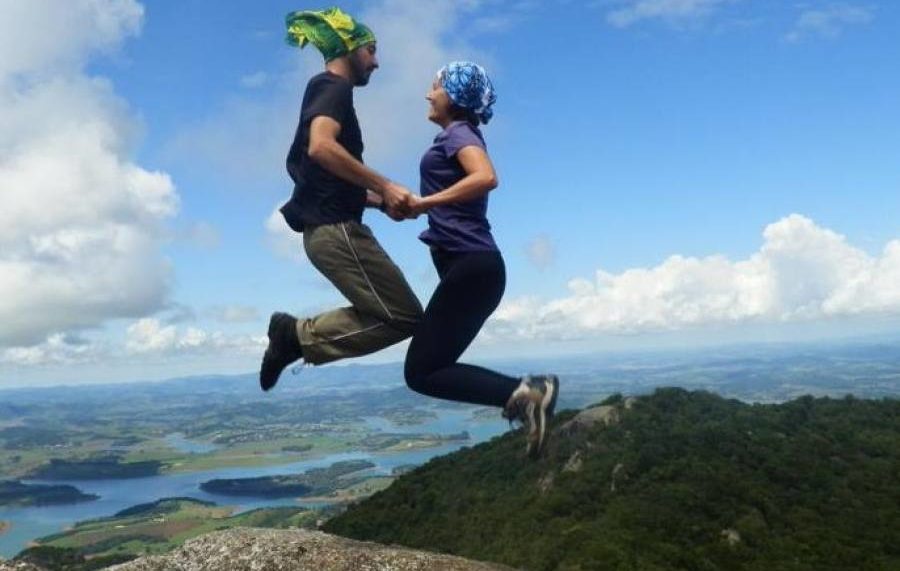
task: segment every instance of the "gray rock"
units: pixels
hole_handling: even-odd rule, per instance
[[[0,560],[0,571],[44,571],[44,570],[29,563],[6,561]]]
[[[730,528],[721,531],[721,535],[727,543],[731,546],[735,546],[741,542],[741,537],[738,531]]]
[[[538,487],[541,493],[541,494],[545,494],[551,490],[553,486],[555,480],[555,476],[553,472],[544,475],[538,482]]]
[[[505,566],[468,560],[457,557],[367,542],[351,540],[315,531],[237,528],[202,536],[188,541],[180,548],[167,554],[142,558],[110,568],[116,571],[433,571],[498,571],[511,569]]]
[[[603,405],[586,409],[577,414],[576,416],[558,428],[560,434],[566,436],[570,436],[585,432],[597,424],[601,423],[608,426],[617,423],[620,417],[620,410],[614,406]]]
[[[611,478],[610,491],[612,492],[616,492],[616,485],[617,479],[624,468],[624,464],[618,463],[613,469],[611,474]]]
[[[577,449],[567,461],[562,470],[564,472],[578,472],[582,470],[583,464],[582,452]]]

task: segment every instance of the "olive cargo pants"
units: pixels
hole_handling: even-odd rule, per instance
[[[305,362],[316,365],[375,352],[410,337],[423,314],[422,306],[400,270],[383,250],[368,227],[354,221],[307,227],[303,234],[304,248],[310,261],[350,302],[351,306],[333,310],[308,318],[300,318],[296,324]]]

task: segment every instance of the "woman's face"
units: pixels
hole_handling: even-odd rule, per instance
[[[437,79],[432,84],[430,91],[425,95],[430,104],[428,114],[429,120],[442,126],[445,126],[450,123],[451,119],[452,102],[444,89]]]

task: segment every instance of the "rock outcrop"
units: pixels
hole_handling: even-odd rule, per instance
[[[505,566],[468,560],[457,557],[346,539],[316,531],[237,528],[213,533],[190,540],[181,547],[164,555],[146,557],[109,568],[116,571],[433,571],[499,571],[511,569]]]
[[[578,413],[575,417],[558,427],[556,430],[559,435],[565,437],[570,437],[581,434],[589,430],[599,423],[607,426],[611,426],[619,422],[623,412],[631,409],[636,399],[629,396],[616,405],[601,405],[587,408]]]
[[[0,560],[0,571],[45,571],[29,563],[20,562],[6,561]]]

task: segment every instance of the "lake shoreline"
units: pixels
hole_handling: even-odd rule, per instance
[[[41,508],[0,508],[0,519],[14,524],[12,532],[0,535],[0,557],[12,558],[35,539],[59,533],[79,522],[111,516],[124,509],[168,497],[185,497],[214,502],[221,506],[234,506],[236,515],[264,507],[302,507],[321,509],[331,504],[343,503],[345,496],[328,496],[316,490],[308,497],[293,497],[280,499],[228,496],[203,491],[199,485],[212,479],[245,479],[304,473],[310,469],[325,468],[342,461],[369,461],[375,464],[370,477],[373,483],[359,482],[358,486],[370,486],[383,477],[396,473],[397,468],[421,465],[432,458],[491,438],[506,431],[508,427],[505,422],[477,420],[473,422],[471,412],[452,409],[437,410],[437,419],[419,426],[417,431],[433,444],[424,448],[413,447],[403,450],[341,450],[328,446],[303,452],[255,456],[256,463],[266,465],[218,467],[204,470],[164,471],[157,475],[143,478],[72,481],[83,491],[101,496],[97,501],[73,505]],[[408,430],[382,419],[384,426],[363,428],[372,435],[391,430],[408,434]],[[447,441],[440,436],[459,435],[464,431],[469,431],[470,439]],[[59,484],[64,482],[43,480],[42,484]]]

